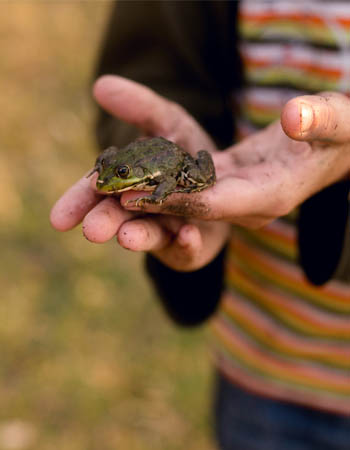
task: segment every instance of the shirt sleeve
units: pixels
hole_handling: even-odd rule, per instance
[[[221,294],[223,288],[224,272],[224,262],[226,249],[223,249],[208,265],[194,272],[178,272],[171,269],[161,263],[151,255],[147,254],[145,262],[147,271],[150,276],[156,291],[164,308],[173,321],[182,326],[193,326],[201,324],[215,312],[220,300]]]
[[[322,285],[333,278],[345,282],[350,282],[350,180],[343,180],[326,188],[305,201],[300,209],[299,224],[299,247],[300,263],[307,278],[315,285]]]

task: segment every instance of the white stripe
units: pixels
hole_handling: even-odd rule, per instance
[[[291,99],[301,95],[305,95],[306,91],[290,89],[278,88],[252,87],[250,88],[246,88],[240,91],[239,98],[239,102],[243,104],[248,103],[258,104],[262,106],[267,108],[280,109]]]
[[[240,8],[244,13],[255,14],[273,13],[278,14],[312,14],[316,16],[323,15],[325,12],[328,16],[333,15],[335,19],[337,16],[343,19],[346,15],[350,16],[350,5],[348,1],[328,1],[328,2],[316,0],[295,0],[291,1],[285,0],[278,1],[264,0],[243,0]]]
[[[303,64],[313,64],[316,68],[327,69],[340,69],[344,70],[344,58],[340,51],[338,52],[322,49],[318,49],[296,44],[270,43],[269,42],[251,43],[245,42],[240,45],[240,49],[242,56],[257,61],[265,61],[270,67],[283,65],[292,66]]]

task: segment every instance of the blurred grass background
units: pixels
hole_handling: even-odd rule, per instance
[[[0,111],[0,176],[1,180],[0,223],[1,240],[0,275],[0,450],[91,450],[123,449],[128,450],[206,450],[214,448],[210,438],[209,413],[211,375],[203,330],[188,331],[175,328],[161,311],[142,272],[141,256],[120,249],[114,240],[105,245],[93,245],[83,238],[80,228],[65,234],[57,233],[49,227],[48,217],[50,208],[61,193],[93,165],[96,153],[93,131],[94,106],[90,96],[90,85],[95,59],[111,3],[103,1],[15,1],[0,1]]]

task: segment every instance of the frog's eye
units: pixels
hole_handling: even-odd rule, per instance
[[[130,172],[130,170],[129,166],[125,165],[120,165],[122,166],[117,167],[116,172],[117,176],[121,178],[127,178]]]

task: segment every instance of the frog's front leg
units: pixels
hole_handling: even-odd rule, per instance
[[[141,206],[146,203],[161,204],[168,195],[176,191],[177,181],[174,177],[167,176],[169,177],[163,177],[158,185],[151,195],[138,198],[134,201],[137,207]]]

